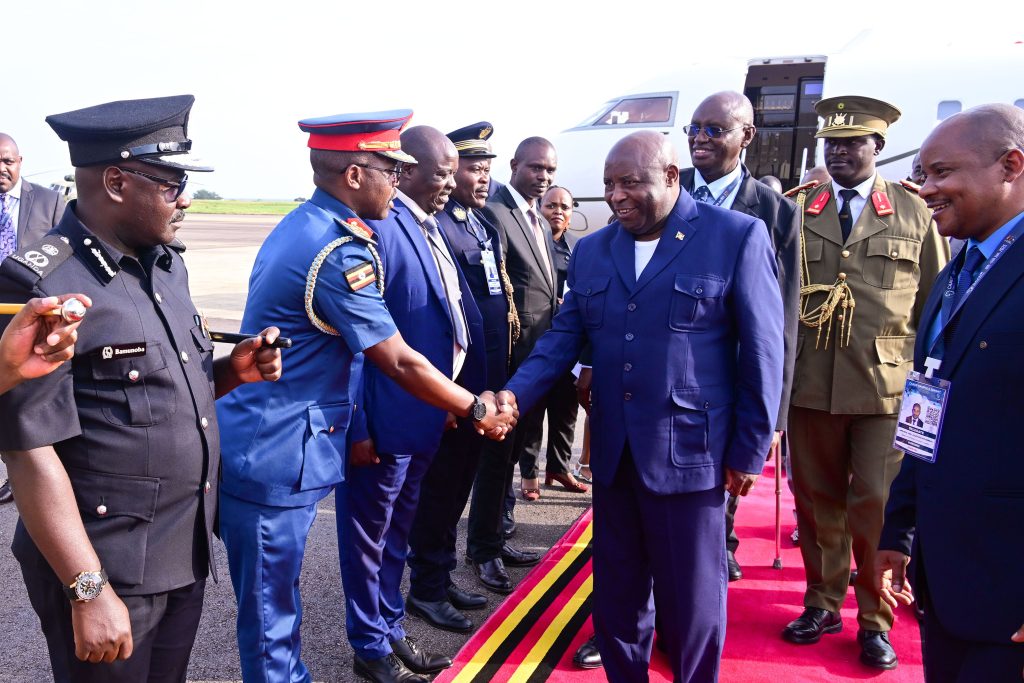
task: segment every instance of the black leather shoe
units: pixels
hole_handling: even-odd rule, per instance
[[[859,573],[857,569],[853,569],[850,573],[849,584],[851,586],[855,585],[858,577]]]
[[[803,613],[796,619],[788,624],[782,632],[783,639],[796,644],[812,644],[818,642],[824,633],[839,633],[842,629],[842,623],[841,616],[837,613],[814,607],[805,607]]]
[[[727,552],[728,576],[729,583],[742,579],[743,575],[742,570],[735,557],[734,553],[731,550]]]
[[[356,674],[365,679],[377,683],[427,683],[429,679],[410,671],[396,655],[392,653],[381,659],[365,660],[358,656],[354,656],[354,663],[353,667]]]
[[[861,650],[860,660],[865,665],[884,670],[890,670],[897,667],[898,661],[896,654],[889,640],[887,632],[868,630],[859,630],[857,637]]]
[[[502,547],[501,556],[504,565],[514,567],[527,567],[536,565],[541,560],[541,554],[530,551],[521,551],[516,549],[506,542]]]
[[[501,594],[510,594],[514,589],[514,585],[509,576],[500,557],[480,563],[470,562],[473,567],[482,586],[488,590]]]
[[[601,656],[596,644],[596,636],[592,636],[578,648],[574,656],[573,661],[576,666],[585,669],[594,669],[603,667]]]
[[[480,594],[462,590],[453,584],[446,587],[446,592],[452,606],[459,610],[475,610],[484,608],[487,604],[487,598]]]
[[[432,602],[418,600],[412,596],[408,596],[405,603],[407,611],[423,619],[435,627],[443,630],[461,633],[472,631],[472,622],[462,614],[449,602],[445,600]]]
[[[394,653],[410,671],[420,674],[431,674],[439,672],[452,666],[452,658],[443,655],[422,650],[408,636],[400,640],[391,640],[390,644]]]
[[[503,535],[504,539],[509,539],[515,535],[517,528],[514,516],[514,512],[510,508],[503,511],[502,524]]]
[[[0,504],[4,504],[9,503],[13,501],[13,494],[8,480],[4,480],[4,481],[0,486]]]

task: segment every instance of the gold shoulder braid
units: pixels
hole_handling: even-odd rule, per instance
[[[846,281],[846,273],[840,272],[832,285],[810,284],[810,277],[805,238],[804,210],[807,194],[806,190],[799,192],[795,200],[801,217],[800,236],[801,257],[802,265],[800,275],[800,293],[801,299],[800,322],[808,327],[817,329],[815,349],[819,347],[822,330],[827,321],[825,348],[827,349],[832,326],[832,320],[836,310],[840,308],[839,321],[839,346],[849,346],[855,302],[852,291]],[[819,293],[826,293],[825,300],[819,305],[810,309],[810,296]]]
[[[340,336],[338,331],[326,322],[320,319],[316,314],[313,307],[314,291],[319,271],[328,255],[337,248],[353,240],[353,236],[345,236],[334,240],[327,244],[316,256],[307,275],[306,286],[304,296],[304,305],[307,316],[311,323],[320,331],[333,336]],[[384,292],[384,277],[382,264],[375,248],[370,243],[364,243],[373,258],[377,275],[376,284],[382,296]]]
[[[508,307],[508,319],[510,330],[510,339],[509,358],[511,358],[511,346],[518,342],[521,332],[521,326],[513,296],[514,290],[506,271],[504,259],[499,263],[499,270]]]

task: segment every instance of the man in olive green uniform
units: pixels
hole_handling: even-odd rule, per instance
[[[843,629],[839,611],[849,588],[851,545],[857,566],[871,568],[880,534],[889,487],[900,468],[902,453],[892,448],[899,401],[912,360],[918,321],[933,281],[948,259],[948,247],[936,231],[929,211],[912,188],[885,180],[875,171],[875,160],[884,145],[887,128],[900,117],[898,108],[867,97],[837,97],[821,100],[815,110],[825,121],[817,136],[825,139],[825,162],[833,181],[802,191],[797,198],[803,213],[803,246],[801,318],[789,424],[800,543],[807,579],[803,614],[783,630],[785,640],[806,645]],[[862,663],[887,670],[898,664],[888,637],[894,615],[872,589],[870,571],[861,572],[855,584]]]

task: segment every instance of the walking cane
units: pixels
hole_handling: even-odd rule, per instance
[[[775,497],[776,501],[775,512],[775,558],[773,562],[773,569],[782,569],[781,548],[781,471],[782,468],[781,457],[782,444],[781,438],[779,444],[773,449],[775,457]]]

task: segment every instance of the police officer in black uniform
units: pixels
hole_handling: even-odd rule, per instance
[[[93,299],[88,324],[80,328],[75,357],[48,376],[18,386],[0,398],[5,425],[0,438],[20,515],[12,548],[21,566],[30,601],[40,619],[56,681],[184,681],[202,606],[205,579],[212,567],[211,539],[217,507],[219,445],[214,399],[242,383],[280,377],[280,353],[256,338],[240,343],[229,356],[214,362],[211,342],[190,298],[186,269],[175,233],[189,205],[185,171],[210,171],[191,157],[186,125],[194,97],[184,96],[113,102],[48,117],[47,122],[69,146],[79,194],[60,222],[43,240],[17,251],[0,266],[0,301],[18,301],[70,291],[83,291]],[[262,333],[272,342],[279,332],[270,327]]]

